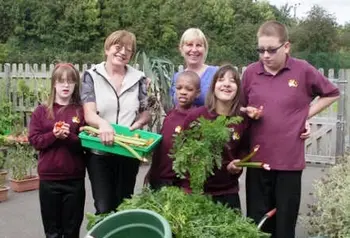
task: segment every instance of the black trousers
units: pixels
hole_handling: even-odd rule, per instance
[[[93,199],[94,197],[94,205],[96,210],[96,214],[108,213],[115,210],[122,202],[126,198],[130,198],[134,191],[134,187],[136,182],[136,178],[139,169],[140,161],[136,159],[117,155],[97,155],[91,153],[87,160],[87,168],[91,184]]]
[[[227,206],[232,209],[241,210],[241,207],[240,200],[238,192],[237,194],[230,194],[220,195],[212,196],[212,198],[214,202],[218,202],[223,204]]]
[[[79,232],[84,216],[85,194],[85,186],[84,179],[78,179],[74,180],[52,181],[40,181],[39,192],[41,214],[46,238],[79,238]]]
[[[299,210],[301,193],[301,183],[302,171],[268,171],[261,169],[248,168],[247,171],[246,180],[247,216],[253,219],[257,224],[266,213],[274,208],[278,209],[275,216],[267,220],[262,227],[263,231],[271,234],[273,238],[295,238],[295,229]]]

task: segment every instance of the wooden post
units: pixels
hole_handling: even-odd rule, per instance
[[[349,85],[350,79],[350,69],[346,69],[345,72],[345,79],[347,83],[346,82],[345,93],[345,115],[344,119],[346,123],[345,128],[345,135],[347,135],[347,137],[345,141],[346,145],[346,147],[349,147],[350,145],[350,122],[350,97],[348,94],[350,91],[350,83]]]
[[[338,87],[340,92],[340,98],[338,101],[337,123],[336,136],[336,156],[342,156],[344,155],[345,145],[345,122],[344,118],[345,112],[345,102],[346,86],[347,82],[345,78],[345,70],[341,69],[339,72],[339,79],[337,82]]]
[[[6,95],[8,99],[10,99],[11,79],[11,67],[9,63],[6,63],[4,66],[5,74],[6,90]]]

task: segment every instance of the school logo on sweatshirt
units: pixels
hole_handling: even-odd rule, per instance
[[[298,81],[294,79],[289,79],[288,84],[289,87],[296,87],[294,88],[298,87]]]
[[[240,138],[240,136],[238,132],[233,132],[232,137],[233,140],[239,140]]]
[[[74,116],[73,118],[72,116],[72,122],[75,123],[79,124],[80,122],[80,118],[78,116]]]
[[[175,129],[175,133],[179,134],[182,130],[181,126],[177,126]]]

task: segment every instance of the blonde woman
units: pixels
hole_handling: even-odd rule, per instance
[[[206,38],[204,34],[200,29],[196,28],[188,28],[183,34],[180,40],[179,47],[180,52],[184,59],[185,63],[185,71],[192,71],[196,73],[200,77],[201,81],[201,86],[200,90],[201,92],[199,96],[193,105],[200,106],[204,105],[206,95],[211,82],[214,75],[218,68],[217,66],[213,66],[205,64],[206,59],[208,52],[208,43]],[[171,96],[174,104],[178,104],[175,97],[175,87],[178,74],[177,72],[172,79]]]

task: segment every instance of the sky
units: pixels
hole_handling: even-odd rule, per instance
[[[337,20],[338,24],[339,24],[343,25],[344,23],[349,22],[350,24],[350,0],[288,0],[290,1],[284,0],[268,0],[272,5],[276,5],[278,7],[287,3],[288,1],[289,5],[296,6],[296,16],[299,17],[305,17],[313,5],[317,4],[326,9],[329,13],[334,14]],[[293,16],[294,12],[292,9],[292,14]]]

